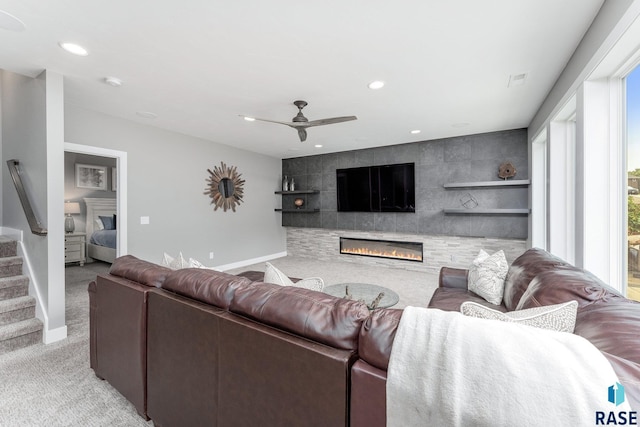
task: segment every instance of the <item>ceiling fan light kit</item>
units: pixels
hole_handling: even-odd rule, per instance
[[[339,123],[348,121],[357,120],[357,116],[348,116],[329,118],[310,121],[306,118],[302,112],[303,108],[309,104],[305,101],[301,100],[297,100],[292,103],[298,108],[298,112],[291,122],[285,122],[266,119],[254,118],[252,119],[255,120],[285,125],[293,128],[297,130],[300,141],[303,142],[307,139],[307,133],[306,129],[310,127]],[[248,120],[248,116],[242,116],[247,120]]]

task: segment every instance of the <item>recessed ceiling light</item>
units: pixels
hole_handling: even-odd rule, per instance
[[[313,146],[316,148],[321,148],[324,146],[321,144],[317,144]]]
[[[368,87],[371,89],[376,90],[381,88],[386,84],[382,81],[377,80],[370,83],[369,83]]]
[[[255,118],[246,116],[244,116],[244,120],[251,122],[255,121]]]
[[[60,41],[59,46],[68,52],[79,56],[86,56],[88,55],[88,51],[86,49],[79,45],[74,43],[65,42],[61,42]]]
[[[418,134],[422,131],[420,130],[413,130],[409,133],[414,134]]]
[[[120,87],[122,84],[122,80],[118,78],[114,77],[106,77],[104,80],[105,83],[111,86],[116,87]]]
[[[158,117],[155,113],[147,111],[139,111],[135,113],[141,117],[148,119],[154,119]]]
[[[19,32],[24,31],[26,27],[22,21],[16,17],[4,11],[0,10],[0,28],[12,31]]]

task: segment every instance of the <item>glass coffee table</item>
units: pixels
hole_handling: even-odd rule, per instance
[[[366,304],[369,309],[384,308],[393,306],[399,302],[399,295],[390,289],[377,285],[362,283],[343,283],[325,287],[323,292],[333,296],[360,301]]]

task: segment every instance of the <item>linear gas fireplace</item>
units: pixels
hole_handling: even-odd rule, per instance
[[[386,258],[412,261],[419,262],[423,262],[423,244],[420,242],[409,242],[365,239],[340,237],[340,253],[344,254]]]

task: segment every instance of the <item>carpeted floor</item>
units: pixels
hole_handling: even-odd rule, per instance
[[[153,422],[145,422],[136,412],[132,405],[107,383],[98,379],[89,366],[89,306],[87,286],[90,281],[95,279],[97,273],[107,271],[109,264],[94,263],[83,266],[66,267],[66,313],[68,339],[48,345],[40,344],[0,356],[0,427],[51,426],[153,426]]]
[[[49,345],[40,344],[0,356],[0,427],[111,426],[153,426],[152,421],[146,422],[138,415],[132,405],[106,382],[98,379],[89,366],[89,306],[87,288],[89,282],[98,274],[108,270],[109,264],[93,263],[83,267],[71,266],[66,268],[66,317],[68,329],[68,339]],[[401,308],[408,305],[426,306],[437,285],[437,275],[388,268],[364,266],[353,263],[331,263],[304,258],[287,257],[270,261],[290,277],[322,277],[327,285],[349,282],[360,282],[376,284],[390,288],[399,294],[400,302],[392,308]],[[264,263],[228,271],[232,273],[249,270],[264,270]]]

